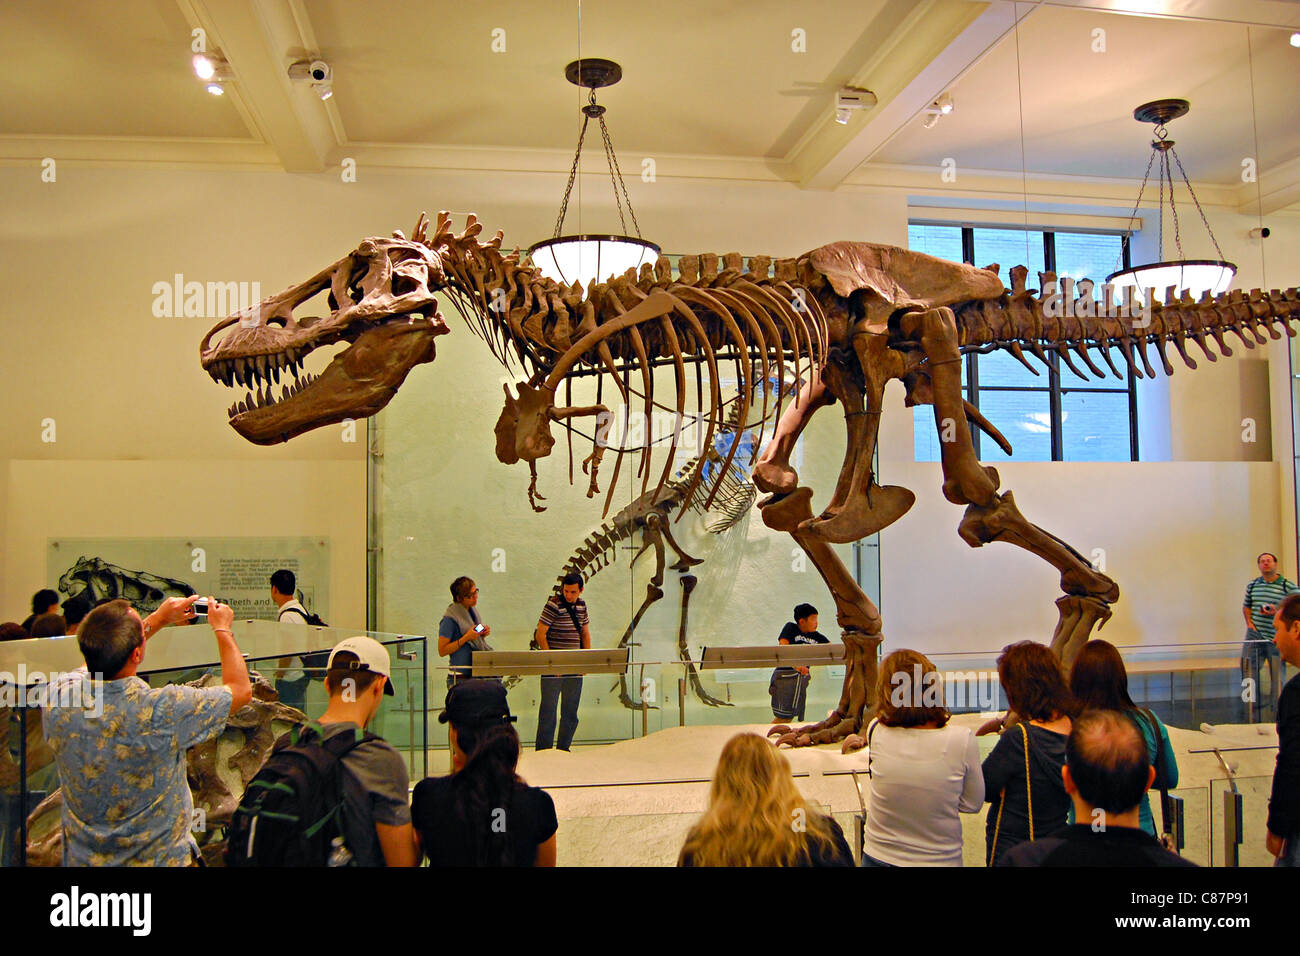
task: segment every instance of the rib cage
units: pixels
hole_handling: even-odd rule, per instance
[[[689,459],[663,487],[648,493],[622,509],[587,538],[570,556],[559,576],[554,590],[558,595],[563,577],[570,572],[580,572],[588,582],[601,570],[613,563],[619,544],[630,539],[644,528],[647,514],[656,513],[666,522],[677,508],[703,514],[705,509],[697,474],[711,464],[721,465],[723,457],[713,446],[703,454]],[[719,482],[724,491],[721,506],[715,509],[719,513],[705,525],[710,534],[721,534],[739,522],[749,510],[757,496],[756,488],[746,479],[738,478],[734,465],[730,472],[721,476]],[[739,414],[741,406],[737,399],[732,399],[722,429],[724,434],[742,435]]]

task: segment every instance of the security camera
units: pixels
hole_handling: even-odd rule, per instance
[[[332,78],[332,69],[327,62],[318,59],[310,61],[302,60],[295,62],[288,67],[288,74],[291,79],[316,84],[329,83]]]
[[[1267,239],[1271,234],[1271,230],[1267,227],[1258,227],[1250,229],[1247,235],[1251,238],[1260,239]]]

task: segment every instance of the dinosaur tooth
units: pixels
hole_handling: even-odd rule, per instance
[[[279,384],[280,378],[280,368],[278,364],[273,361],[269,368],[269,375],[275,384]]]

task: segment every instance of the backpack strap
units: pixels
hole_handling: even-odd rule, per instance
[[[562,600],[561,603],[563,603],[571,619],[577,633],[579,640],[579,644],[581,644],[581,638],[582,628],[579,622],[574,605]]]
[[[277,621],[281,620],[284,613],[294,613],[299,615],[304,621],[310,623],[306,612],[298,608],[285,608],[280,610],[277,616]]]

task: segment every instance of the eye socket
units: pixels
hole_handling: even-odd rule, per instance
[[[266,326],[276,326],[282,329],[287,328],[287,322],[282,316],[272,316],[266,320]]]

